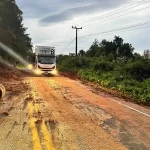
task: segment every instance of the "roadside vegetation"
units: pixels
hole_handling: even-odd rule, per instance
[[[60,55],[58,57],[58,68],[60,72],[66,72],[78,74],[79,79],[99,84],[99,85],[113,90],[118,91],[129,97],[137,103],[146,105],[150,105],[150,60],[146,59],[138,54],[134,53],[134,49],[131,44],[127,43],[123,43],[123,39],[119,37],[115,36],[114,40],[110,42],[103,39],[100,43],[96,39],[88,51],[79,50],[78,57],[73,57],[65,55],[66,56]]]

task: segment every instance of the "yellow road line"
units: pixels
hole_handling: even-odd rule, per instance
[[[38,133],[35,123],[36,119],[32,117],[34,116],[33,115],[34,111],[36,113],[38,113],[39,109],[38,105],[36,104],[32,105],[34,104],[32,102],[28,102],[28,109],[30,121],[30,126],[32,134],[33,146],[34,150],[42,150]],[[41,126],[41,131],[43,135],[43,137],[47,150],[55,150],[55,148],[53,146],[52,139],[48,130],[44,122],[45,121],[42,121]]]
[[[52,139],[46,126],[44,122],[42,122],[41,127],[42,132],[44,139],[45,144],[47,148],[47,150],[55,150],[54,145],[53,147]]]
[[[37,113],[39,112],[39,108],[37,104],[35,102],[34,107],[34,112]]]
[[[42,147],[41,146],[39,137],[38,132],[35,124],[35,120],[36,122],[35,118],[32,118],[33,114],[33,106],[32,102],[28,102],[28,109],[29,115],[30,119],[29,117],[30,121],[29,119],[30,125],[30,126],[32,134],[33,149],[34,150],[42,150]]]
[[[33,150],[42,150],[42,147],[41,146],[39,137],[37,129],[35,124],[35,120],[36,119],[32,118],[30,120],[30,126],[32,133],[32,138],[33,146]]]
[[[29,118],[32,118],[33,114],[33,105],[31,101],[29,101],[28,104],[28,110]]]

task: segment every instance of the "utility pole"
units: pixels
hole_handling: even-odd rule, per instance
[[[78,51],[78,29],[83,29],[81,28],[83,27],[79,28],[75,26],[76,27],[72,26],[73,29],[76,29],[76,49],[75,53],[77,57]]]

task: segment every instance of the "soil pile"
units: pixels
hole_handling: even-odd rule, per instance
[[[7,64],[7,63],[0,61],[0,83],[3,84],[3,82],[14,80],[20,81],[22,77],[26,76],[30,76],[32,74],[30,73],[29,72],[24,70],[20,70],[12,66]]]

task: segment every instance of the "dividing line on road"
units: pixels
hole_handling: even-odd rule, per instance
[[[43,135],[44,140],[47,150],[55,150],[55,149],[52,142],[52,137],[51,137],[46,125],[44,121],[42,119],[42,122],[40,126],[41,131]],[[39,108],[37,104],[35,103],[34,102],[33,109],[34,107],[34,112],[38,114],[39,110]]]
[[[32,134],[33,149],[36,150],[42,150],[42,146],[41,146],[39,137],[35,122],[36,120],[32,117],[33,115],[33,105],[31,101],[30,102],[29,100],[28,105],[29,118],[30,126]]]
[[[33,149],[34,150],[43,150],[40,140],[39,134],[37,128],[36,123],[37,119],[33,117],[34,112],[35,113],[38,114],[39,110],[39,109],[38,105],[34,103],[33,105],[32,101],[29,101],[28,104],[28,108],[30,127],[32,135]],[[43,137],[42,137],[45,144],[47,150],[55,150],[54,146],[53,148],[52,137],[51,138],[50,134],[44,121],[42,120],[43,121],[39,124],[40,126],[40,130],[41,128],[40,132],[42,133]]]
[[[109,99],[119,104],[120,105],[127,107],[127,108],[137,112],[145,116],[150,118],[150,115],[136,109],[125,104],[122,104],[122,103],[110,98]]]
[[[45,143],[45,144],[47,148],[47,150],[55,150],[55,148],[53,146],[52,139],[46,126],[44,122],[42,120],[41,128],[43,136]]]

